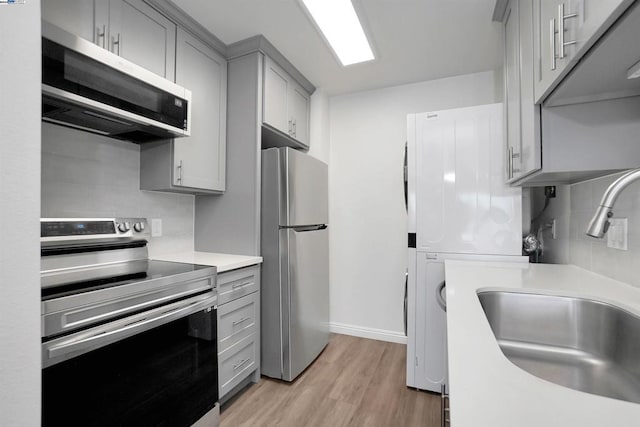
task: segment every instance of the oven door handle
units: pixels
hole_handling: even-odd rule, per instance
[[[53,340],[43,346],[44,357],[43,367],[50,366],[112,343],[200,311],[212,308],[217,304],[217,295],[210,293],[199,296],[161,307],[90,329],[90,330],[77,333],[69,337],[65,337]]]

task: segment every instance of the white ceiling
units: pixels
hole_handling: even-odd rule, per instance
[[[333,95],[496,69],[500,67],[503,60],[500,24],[491,21],[495,0],[354,0],[377,57],[375,61],[344,67],[340,65],[297,0],[172,0],[224,42],[230,44],[261,33],[301,72],[317,87]]]

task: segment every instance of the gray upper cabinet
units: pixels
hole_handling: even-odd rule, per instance
[[[309,147],[309,138],[310,100],[309,96],[302,87],[293,81],[290,82],[289,98],[288,102],[290,115],[292,122],[292,134],[293,138],[301,142],[304,146]]]
[[[540,117],[540,107],[534,103],[533,48],[533,34],[534,16],[531,1],[523,1],[513,0],[509,2],[503,18],[505,57],[505,104],[507,181],[511,183],[541,168]]]
[[[106,36],[106,48],[128,60],[172,81],[174,80],[174,70],[176,46],[176,25],[171,21],[141,0],[109,0],[107,12],[104,7],[96,5],[96,27],[103,26],[108,22],[108,32]],[[107,2],[95,2],[101,4]]]
[[[87,40],[97,43],[98,31],[94,24],[94,17],[95,13],[93,1],[81,0],[46,0],[41,2],[41,7],[42,19],[47,21],[69,32]]]
[[[219,192],[225,191],[226,127],[226,106],[227,64],[225,59],[203,43],[179,28],[176,70],[176,83],[192,90],[192,137],[174,140],[174,166],[173,185]]]
[[[309,148],[309,119],[310,97],[303,87],[299,84],[270,58],[265,55],[264,78],[263,117],[263,124],[287,136],[293,140],[293,146],[300,148]]]
[[[537,103],[543,102],[546,98],[587,52],[634,0],[534,0],[534,16],[538,18],[535,26],[536,54],[535,79],[535,98]]]
[[[141,0],[47,0],[42,2],[42,18],[78,36],[86,39],[132,62],[172,81],[175,75],[176,25],[163,15]]]
[[[177,34],[176,69],[176,83],[192,91],[192,104],[191,136],[177,139],[144,144],[141,148],[141,188],[147,190],[182,192],[197,194],[220,193],[225,192],[227,84],[227,62],[222,56],[194,36],[179,28]]]

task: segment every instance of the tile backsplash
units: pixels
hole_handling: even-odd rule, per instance
[[[622,174],[621,173],[594,180],[571,185],[571,219],[570,242],[570,262],[581,267],[636,286],[640,286],[640,275],[636,274],[640,265],[640,182],[633,183],[622,192],[616,202],[613,210],[615,218],[628,218],[628,251],[620,250],[607,247],[607,235],[602,239],[596,239],[586,235],[585,231],[605,191],[612,182]]]
[[[193,250],[194,234],[194,196],[177,194],[142,191],[139,187],[140,152],[139,145],[74,130],[54,125],[42,123],[42,176],[41,217],[141,217],[162,219],[162,237],[150,238],[149,251],[151,256],[164,253]]]
[[[633,183],[621,193],[613,209],[614,218],[628,218],[628,251],[621,250],[607,247],[607,234],[602,240],[586,236],[585,231],[605,191],[612,182],[625,172],[616,174],[567,186],[558,186],[558,197],[551,200],[549,207],[543,216],[543,222],[548,223],[552,218],[556,218],[558,226],[558,234],[556,239],[551,239],[548,231],[543,232],[546,253],[543,262],[560,263],[570,263],[602,275],[640,287],[640,246],[640,181]],[[534,188],[532,192],[532,215],[536,215],[544,204],[544,193],[542,188]]]

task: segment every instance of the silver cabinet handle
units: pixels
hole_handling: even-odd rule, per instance
[[[564,20],[577,17],[577,13],[569,14],[565,14],[565,7],[563,2],[558,7],[558,46],[559,50],[558,59],[565,59],[565,46],[576,44],[576,40],[565,42],[565,34],[564,36],[565,29]]]
[[[232,366],[234,371],[241,367],[242,366],[246,363],[252,359],[249,358],[247,358],[242,360],[237,364]]]
[[[116,53],[114,50],[115,46],[117,46],[117,55],[121,56],[120,55],[121,39],[121,35],[119,32],[117,35],[117,40],[116,38],[112,36],[111,39],[111,49],[112,53]]]
[[[508,147],[507,154],[507,174],[509,179],[511,179],[513,177],[512,166],[512,151],[513,151],[512,147]]]
[[[232,289],[235,289],[252,284],[254,282],[252,281],[246,281],[248,282],[240,283],[236,283],[232,285]]]
[[[289,119],[288,124],[288,133],[291,137],[292,134],[293,124],[293,119]]]
[[[246,318],[242,318],[236,321],[232,322],[232,326],[235,326],[243,323],[251,319],[250,317],[244,317]]]
[[[513,163],[514,159],[520,159],[520,153],[515,153],[513,152],[513,148],[511,148],[511,157],[510,161],[511,165],[511,172],[513,177],[515,174],[520,172],[520,170],[519,168],[515,168]]]
[[[556,52],[555,33],[556,35],[555,24],[555,19],[551,19],[550,22],[550,35],[549,33],[550,39],[550,68],[552,71],[556,69],[556,59],[557,57]]]
[[[177,182],[181,184],[182,184],[183,170],[183,162],[184,161],[180,160],[178,166],[177,165],[178,173]]]
[[[297,122],[295,118],[293,121],[293,134],[294,138],[297,138],[297,128],[296,126]]]
[[[102,47],[105,48],[105,39],[106,29],[106,25],[103,24],[101,30],[99,26],[96,29],[96,43],[99,47],[101,45],[100,40],[101,38],[102,40]]]

